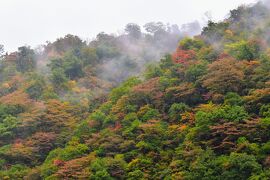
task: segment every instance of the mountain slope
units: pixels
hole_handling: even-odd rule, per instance
[[[270,133],[270,55],[268,38],[268,33],[270,17],[269,10],[263,3],[258,3],[252,6],[244,6],[232,11],[229,18],[219,23],[209,22],[200,35],[192,38],[185,38],[181,40],[175,52],[167,55],[158,62],[148,66],[142,75],[129,78],[110,91],[107,97],[102,96],[91,103],[86,102],[80,89],[77,96],[68,96],[71,89],[80,87],[77,83],[91,79],[77,66],[78,56],[74,55],[57,53],[60,58],[54,58],[49,65],[52,73],[59,73],[54,76],[62,79],[56,79],[55,87],[44,86],[48,89],[36,94],[41,79],[26,79],[17,75],[7,83],[3,80],[2,87],[3,95],[0,100],[3,105],[0,109],[0,118],[5,119],[1,123],[0,130],[4,132],[1,138],[0,158],[3,167],[0,173],[1,178],[19,179],[23,177],[27,179],[244,179],[269,179],[270,175]],[[103,53],[114,53],[115,48],[108,50],[106,47]],[[68,84],[60,84],[64,79],[69,79]],[[104,77],[94,76],[106,81]],[[106,36],[107,40],[111,43],[110,37]],[[93,42],[94,46],[98,47],[97,42]],[[40,104],[40,97],[45,102]],[[24,120],[19,122],[16,118]],[[13,143],[9,144],[11,138]]]

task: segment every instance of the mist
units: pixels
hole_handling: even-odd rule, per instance
[[[72,3],[67,3],[63,8],[59,2],[54,6],[58,8],[59,12],[52,8],[52,13],[48,16],[44,16],[49,12],[41,11],[43,19],[39,19],[44,22],[42,26],[44,35],[46,38],[49,24],[57,20],[59,24],[55,26],[51,24],[52,32],[58,27],[63,25],[66,29],[58,29],[57,32],[65,33],[66,35],[59,35],[56,40],[50,41],[52,36],[46,39],[46,43],[36,46],[30,47],[26,44],[24,47],[35,52],[36,70],[37,73],[44,75],[49,83],[51,83],[53,71],[56,71],[52,67],[54,62],[61,64],[55,69],[65,72],[68,83],[76,83],[77,86],[86,91],[82,92],[68,92],[67,87],[57,90],[62,98],[74,98],[78,96],[99,95],[108,92],[111,88],[115,87],[128,78],[132,76],[136,76],[143,72],[147,66],[158,61],[167,54],[174,52],[177,47],[180,40],[187,36],[191,37],[201,34],[202,28],[209,21],[219,22],[224,16],[228,16],[228,12],[224,13],[216,13],[215,8],[209,6],[209,4],[215,6],[215,2],[205,4],[214,11],[210,11],[205,15],[206,11],[202,12],[202,7],[199,12],[192,3],[186,5],[185,11],[181,12],[175,10],[170,6],[170,13],[166,13],[165,7],[162,7],[162,3],[157,3],[157,9],[143,9],[141,13],[136,10],[137,19],[123,18],[116,17],[119,12],[114,7],[115,13],[105,20],[97,18],[93,21],[84,19],[90,15],[87,12],[90,8],[86,6],[80,10],[84,13],[75,15],[71,17],[68,15],[61,20],[61,12],[72,11]],[[25,35],[20,37],[23,42],[31,45],[35,44],[27,34],[31,32],[26,30]],[[235,1],[232,3],[226,3],[228,8],[234,8],[244,2],[250,3],[255,1]],[[153,22],[149,15],[144,17],[146,11],[156,13],[156,10],[160,13],[154,17],[160,19]],[[98,22],[110,27],[103,28],[107,32],[101,31],[97,32],[96,26],[97,20],[103,20]],[[69,69],[64,69],[70,65],[74,67],[78,67],[78,74],[74,75],[68,74]],[[130,13],[126,11],[131,8],[125,3],[114,4],[112,5],[124,8],[123,12]],[[124,20],[117,24],[108,23],[107,20],[112,20],[111,18]],[[39,21],[35,21],[33,37],[36,36]],[[17,51],[13,53],[7,53],[7,57],[17,56],[21,52]],[[194,11],[198,13],[191,19],[187,18],[189,13]],[[208,39],[213,46],[219,48],[216,40]],[[33,15],[24,9],[22,17]],[[36,14],[41,5],[34,3],[37,8],[33,10]],[[135,7],[142,8],[142,2],[137,2]],[[121,24],[126,20],[136,23]],[[179,20],[170,19],[168,15],[172,15]],[[73,28],[78,29],[74,31],[68,28],[71,23]],[[181,23],[173,24],[166,23],[172,21]],[[89,13],[94,17],[96,11]],[[14,4],[5,3],[6,7]],[[7,45],[8,49],[14,49],[8,44]],[[84,33],[77,31],[79,29],[83,29]],[[52,22],[48,22],[46,18],[50,18]],[[205,6],[199,2],[195,4]],[[116,25],[120,25],[116,28],[112,28]],[[17,5],[23,6],[21,2]],[[191,12],[186,12],[188,8]],[[93,29],[88,29],[90,25]],[[93,32],[97,36],[94,38]],[[26,42],[22,38],[27,38]],[[219,3],[218,8],[222,7]],[[161,12],[160,8],[165,10]],[[45,3],[41,3],[46,7]],[[19,28],[23,30],[23,26]],[[110,10],[105,7],[105,10]],[[178,15],[175,15],[176,11]]]
[[[205,12],[210,12],[213,20],[217,21],[221,20],[226,16],[230,9],[233,9],[242,4],[247,4],[256,2],[256,0],[229,0],[225,1],[207,0],[203,1],[195,0],[186,1],[180,0],[158,1],[150,0],[146,1],[142,0],[133,1],[127,0],[118,0],[114,1],[100,0],[92,0],[88,1],[84,0],[59,0],[55,1],[51,0],[23,0],[0,0],[0,7],[1,24],[0,35],[0,44],[5,44],[5,50],[9,52],[16,51],[18,46],[28,45],[35,47],[48,41],[53,41],[68,34],[74,34],[85,40],[92,40],[99,32],[116,33],[121,30],[128,23],[133,22],[142,26],[149,22],[156,21],[161,21],[165,23],[177,24],[180,26],[190,22],[197,21],[204,23]]]
[[[173,52],[182,38],[186,36],[191,36],[199,34],[201,31],[201,25],[196,21],[179,27],[175,24],[171,25],[160,22],[151,22],[142,27],[134,23],[130,23],[125,26],[120,34],[107,34],[103,32],[99,33],[95,39],[89,42],[84,41],[78,37],[71,35],[61,38],[54,42],[49,42],[34,51],[39,55],[37,58],[37,69],[44,74],[49,73],[48,63],[49,65],[51,63],[51,59],[63,56],[67,53],[81,50],[86,48],[95,49],[97,52],[98,63],[93,65],[95,68],[94,75],[101,79],[109,82],[115,86],[131,76],[137,75],[143,71],[147,66],[147,65],[158,61],[165,55]],[[89,56],[87,61],[93,61]],[[78,40],[78,44],[73,43]],[[79,54],[78,58],[82,58]]]

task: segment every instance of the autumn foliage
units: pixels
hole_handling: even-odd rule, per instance
[[[199,36],[182,38],[174,53],[165,55],[159,62],[150,61],[149,65],[141,64],[141,59],[148,62],[153,49],[145,49],[146,45],[157,41],[164,51],[170,43],[164,40],[172,41],[174,39],[168,27],[161,23],[148,23],[145,27],[148,33],[143,33],[136,24],[128,24],[124,34],[115,36],[102,33],[93,41],[88,44],[76,36],[68,35],[44,46],[44,53],[38,54],[29,47],[20,48],[17,52],[1,57],[0,66],[0,179],[51,179],[55,180],[86,179],[96,180],[103,179],[109,180],[120,179],[166,179],[209,180],[229,179],[244,180],[270,179],[270,57],[268,32],[270,12],[261,2],[250,6],[244,6],[231,11],[227,19],[218,23],[210,21]],[[143,46],[143,52],[135,48],[130,52],[133,47]],[[144,72],[137,71],[138,65]],[[168,38],[162,39],[163,34]]]

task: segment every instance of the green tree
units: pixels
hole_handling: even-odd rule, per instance
[[[244,102],[243,98],[236,93],[230,92],[228,93],[227,93],[224,100],[224,104],[234,106],[241,106],[245,103]]]
[[[189,67],[185,72],[186,79],[191,82],[195,82],[195,81],[199,80],[200,77],[206,74],[207,70],[207,64],[205,63],[199,63],[201,64],[196,64]]]
[[[170,119],[174,121],[177,120],[179,120],[177,121],[181,120],[181,113],[183,113],[188,110],[189,110],[189,108],[186,104],[182,103],[175,103],[170,107],[169,111],[169,115]]]
[[[15,132],[14,131],[15,127],[16,129],[19,122],[17,118],[10,115],[6,117],[2,122],[1,124],[0,122],[0,140],[3,139],[7,139],[12,138]]]
[[[66,89],[67,88],[67,84],[66,84],[68,80],[63,70],[64,69],[55,69],[57,70],[53,70],[50,78],[54,87],[54,89],[58,91],[62,89]]]
[[[180,41],[180,47],[184,50],[197,50],[201,49],[204,45],[204,42],[202,40],[194,38],[193,39],[191,38],[184,38],[184,39]]]
[[[228,168],[222,172],[221,177],[224,177],[222,178],[227,180],[232,179],[247,179],[254,175],[259,174],[262,172],[262,168],[261,166],[256,160],[255,156],[251,155],[235,153],[231,153],[227,161],[228,164]]]
[[[20,72],[24,72],[31,71],[36,67],[36,63],[34,50],[33,50],[29,47],[23,46],[18,48],[18,53],[16,61],[17,66],[17,70]]]
[[[31,97],[29,98],[35,99],[39,99],[42,95],[46,85],[43,76],[37,75],[38,74],[33,74],[31,78],[27,81],[30,81],[30,86],[26,89],[26,93]]]
[[[82,65],[82,61],[78,58],[72,54],[69,54],[69,53],[65,55],[63,59],[63,68],[66,75],[69,79],[73,79],[82,77],[84,73],[83,74]]]
[[[227,45],[226,48],[230,54],[239,60],[253,60],[259,57],[260,47],[256,43],[251,41],[251,42],[246,41],[242,40],[242,41],[230,44]]]

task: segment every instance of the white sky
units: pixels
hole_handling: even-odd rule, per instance
[[[47,40],[52,41],[67,34],[72,34],[77,35],[85,39],[90,39],[95,37],[98,33],[103,31],[107,33],[115,33],[123,29],[126,24],[132,22],[141,25],[153,21],[161,21],[165,23],[175,24],[179,25],[197,20],[201,21],[204,16],[205,12],[210,11],[214,20],[222,20],[230,10],[242,4],[247,4],[256,2],[256,0],[0,0],[0,44],[4,44],[6,51],[14,51],[18,47],[26,44],[34,47],[40,44],[44,44]]]

